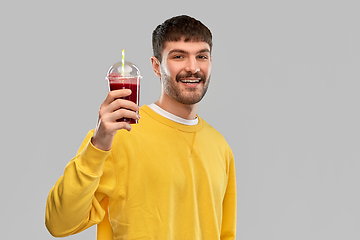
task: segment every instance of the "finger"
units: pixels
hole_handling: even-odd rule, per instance
[[[108,116],[108,121],[112,122],[116,122],[118,119],[125,118],[130,118],[139,120],[140,117],[138,113],[134,111],[123,108],[117,110]]]
[[[115,135],[116,131],[123,129],[125,129],[129,131],[131,130],[130,124],[126,122],[122,121],[118,121],[116,120],[121,118],[112,117],[112,115],[107,115],[106,118],[101,119],[99,126],[97,127],[97,131],[98,131],[100,136],[104,136],[107,135],[111,136]]]
[[[139,111],[140,107],[133,102],[128,100],[122,99],[117,99],[115,100],[107,106],[107,110],[104,112],[113,112],[119,109],[125,108],[133,111]]]
[[[118,121],[116,121],[109,123],[110,122],[104,123],[103,124],[105,129],[110,132],[114,132],[114,133],[118,130],[125,129],[129,131],[131,130],[131,125],[129,123],[122,121],[116,122]]]
[[[132,128],[130,124],[126,122],[116,122],[114,125],[117,130],[126,129],[127,131],[131,131],[131,127]]]
[[[129,89],[121,89],[117,90],[114,90],[109,92],[107,96],[102,105],[102,106],[106,106],[108,105],[116,99],[119,98],[125,97],[131,95],[131,90]]]

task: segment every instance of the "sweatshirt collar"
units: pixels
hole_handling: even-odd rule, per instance
[[[143,105],[141,108],[141,110],[148,114],[150,117],[170,127],[175,128],[181,131],[186,132],[196,132],[201,130],[203,125],[202,122],[203,121],[197,114],[197,117],[198,123],[194,125],[188,125],[173,121],[157,113],[148,106],[147,105]]]

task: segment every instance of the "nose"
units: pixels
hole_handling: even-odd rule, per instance
[[[194,56],[193,58],[189,58],[186,64],[187,64],[185,68],[185,70],[188,72],[192,72],[190,73],[194,74],[201,70],[200,69],[196,58]]]

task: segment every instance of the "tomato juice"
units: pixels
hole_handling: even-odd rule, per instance
[[[116,75],[113,73],[108,76],[109,84],[110,91],[114,90],[125,89],[130,89],[132,93],[129,96],[121,98],[123,99],[131,101],[138,105],[139,105],[139,99],[140,93],[139,95],[140,89],[140,78],[136,77],[131,77],[127,78],[127,77],[124,78],[119,74]],[[130,124],[135,124],[139,122],[135,119],[129,118],[122,118],[117,120],[118,121],[124,121],[129,123]]]

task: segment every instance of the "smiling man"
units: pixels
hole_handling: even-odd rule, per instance
[[[161,98],[155,103],[161,108],[178,116],[188,119],[194,119],[196,116],[197,103],[202,99],[206,92],[210,81],[211,61],[210,45],[208,43],[204,42],[185,41],[185,37],[183,37],[177,41],[166,42],[162,55],[162,65],[156,57],[152,57],[151,59],[154,71],[161,79],[162,83],[162,93]]]
[[[142,239],[171,240],[235,240],[236,224],[236,179],[233,153],[222,135],[197,115],[198,104],[204,96],[208,88],[210,80],[212,56],[212,36],[210,30],[199,21],[187,16],[177,16],[166,21],[153,31],[153,55],[151,62],[154,72],[161,80],[162,91],[159,100],[150,105],[138,106],[121,98],[132,93],[127,89],[111,91],[100,107],[98,124],[95,130],[90,131],[83,142],[77,154],[66,167],[64,173],[49,193],[46,211],[46,225],[52,236],[63,237],[80,232],[97,223],[97,238],[102,240],[119,239],[125,240]],[[123,117],[140,119],[139,123],[131,126],[127,123],[115,121]]]

